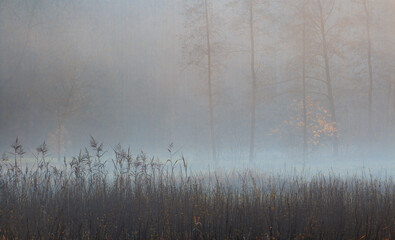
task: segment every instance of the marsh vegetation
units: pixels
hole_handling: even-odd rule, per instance
[[[135,155],[126,149],[118,145],[109,152],[105,151],[103,145],[92,138],[89,146],[71,159],[60,163],[48,157],[48,150],[45,143],[36,149],[36,163],[24,164],[24,153],[22,145],[17,141],[12,145],[10,154],[4,155],[1,164],[0,237],[4,239],[392,239],[395,235],[395,185],[392,178],[381,179],[352,177],[340,177],[319,174],[310,178],[295,176],[266,175],[257,171],[231,172],[218,174],[214,172],[191,172],[183,156],[162,162],[143,153]]]

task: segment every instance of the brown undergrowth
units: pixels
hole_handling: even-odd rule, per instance
[[[1,166],[0,239],[395,239],[395,186],[392,179],[347,178],[319,175],[307,180],[301,176],[266,176],[250,172],[234,173],[226,175],[191,173],[183,157],[178,160],[170,159],[166,162],[160,163],[157,159],[148,157],[143,153],[136,155],[118,145],[109,153],[104,152],[103,145],[91,138],[90,146],[69,161],[50,163],[46,143],[42,144],[35,153],[36,161],[34,165],[23,165],[25,151],[17,139],[12,146],[12,150],[3,156]]]

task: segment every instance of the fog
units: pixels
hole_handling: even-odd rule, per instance
[[[299,160],[309,161],[307,167],[315,171],[321,163],[330,163],[333,171],[373,168],[385,169],[394,175],[395,147],[395,18],[395,0],[372,1],[332,0],[252,1],[126,0],[109,1],[105,0],[1,0],[0,6],[0,152],[5,152],[16,137],[20,139],[28,153],[34,152],[37,146],[46,141],[54,158],[72,155],[89,143],[90,135],[103,142],[109,151],[118,143],[130,147],[135,152],[143,151],[161,158],[184,155],[192,166],[223,165],[242,167],[254,163],[267,169],[282,169],[285,163],[290,169]]]

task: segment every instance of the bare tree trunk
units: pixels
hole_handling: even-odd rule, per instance
[[[335,125],[336,126],[337,125],[335,107],[333,94],[332,87],[329,59],[327,42],[326,37],[325,18],[323,14],[322,3],[321,5],[321,0],[317,0],[318,2],[320,14],[320,29],[321,35],[323,56],[325,64],[326,86],[327,84],[327,96],[329,101],[329,105],[331,116],[331,120]],[[333,149],[336,156],[338,155],[338,136],[337,131],[335,131],[333,137]]]
[[[61,130],[59,127],[58,131],[59,131],[57,135],[57,157],[59,163],[61,160]]]
[[[303,159],[306,160],[308,147],[307,132],[307,119],[306,98],[306,21],[305,10],[305,6],[303,6],[303,32],[302,41],[303,46],[302,67],[302,78],[303,98]]]
[[[369,78],[369,82],[368,101],[368,110],[369,118],[368,122],[369,126],[368,132],[369,130],[368,137],[370,142],[372,138],[372,104],[373,84],[373,75],[372,71],[371,52],[371,44],[370,27],[370,23],[369,12],[367,4],[367,0],[364,0],[364,8],[366,16],[366,29],[367,35],[368,47],[367,51],[368,57]]]
[[[392,86],[392,82],[390,77],[387,82],[387,92],[386,96],[387,100],[386,99],[387,103],[386,125],[385,130],[386,128],[387,132],[391,129],[392,129],[392,117],[393,113],[392,98],[392,91],[393,93]],[[384,133],[381,135],[386,135],[386,133]]]
[[[390,87],[391,93],[389,97],[390,99],[390,111],[389,115],[390,115],[389,123],[391,127],[387,129],[391,129],[391,132],[395,131],[394,130],[394,120],[395,102],[395,88],[393,86],[395,82],[395,76],[392,76],[390,80],[391,82]]]
[[[215,162],[217,156],[215,138],[214,114],[212,86],[211,59],[211,54],[210,33],[210,28],[209,24],[208,7],[207,0],[205,0],[205,13],[206,31],[207,53],[207,63],[208,71],[207,69],[208,79],[208,98],[209,102],[210,118],[211,140],[212,154],[212,158]]]
[[[61,154],[62,146],[61,148],[62,140],[62,135],[63,121],[58,119],[58,128],[56,134],[57,154],[57,159],[59,163],[61,160]]]
[[[2,118],[6,115],[4,113],[6,112],[5,107],[6,109],[5,98],[5,94],[2,92],[4,91],[2,77],[3,77],[1,71],[0,74],[0,132],[4,134],[6,132],[4,128],[5,118]],[[4,136],[0,136],[0,149],[2,146],[2,141]],[[2,66],[0,65],[0,71],[2,70]],[[1,58],[0,60],[0,64],[1,64]]]
[[[249,157],[250,163],[254,161],[255,148],[255,144],[256,112],[256,92],[257,82],[255,68],[255,57],[254,26],[253,4],[253,0],[250,0],[249,16],[250,38],[251,63],[252,87],[252,95],[251,116],[251,125],[250,142],[250,146]]]

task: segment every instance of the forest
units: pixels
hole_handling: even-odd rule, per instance
[[[58,0],[0,0],[0,238],[5,239],[386,239],[395,238],[395,90],[395,0],[389,0]]]
[[[67,149],[77,150],[93,135],[108,143],[126,143],[138,150],[163,153],[171,142],[195,159],[197,155],[212,160],[238,154],[242,158],[253,159],[265,152],[287,152],[292,156],[331,153],[366,156],[367,152],[391,156],[394,146],[395,73],[394,62],[394,2],[390,0],[378,1],[298,1],[137,1],[58,1],[47,0],[33,1],[1,1],[1,120],[1,149],[6,149],[17,136],[33,149],[38,141],[47,140],[54,154],[67,155]]]

